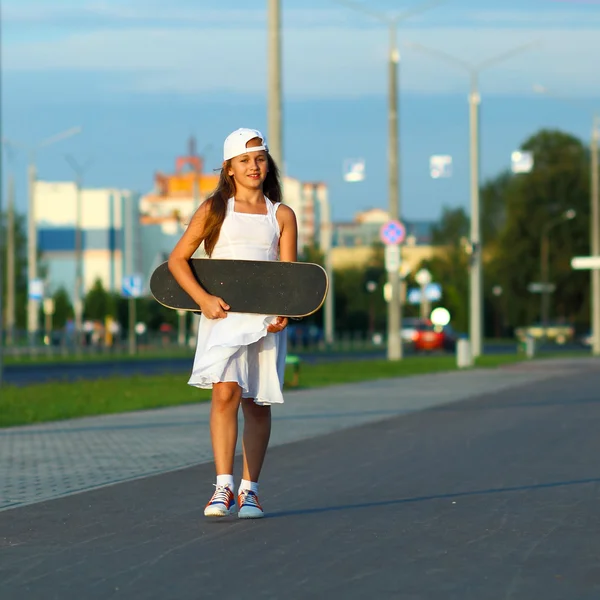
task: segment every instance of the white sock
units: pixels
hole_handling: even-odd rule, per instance
[[[217,475],[217,479],[216,483],[217,487],[229,487],[233,492],[234,486],[234,479],[232,474],[227,474],[223,475]]]
[[[259,485],[258,482],[253,482],[243,479],[242,478],[238,491],[238,496],[242,491],[246,490],[250,490],[257,494],[258,494],[258,489]]]

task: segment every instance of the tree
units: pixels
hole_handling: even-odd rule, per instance
[[[384,331],[386,327],[387,311],[385,300],[383,296],[383,287],[386,281],[386,274],[384,266],[384,252],[382,244],[378,243],[373,245],[371,256],[366,267],[355,267],[335,270],[335,302],[336,330],[342,332],[356,332],[365,333],[373,326],[376,331]],[[367,282],[375,282],[375,289],[370,293],[367,288]]]
[[[53,325],[55,329],[62,329],[66,324],[67,320],[73,318],[74,313],[72,304],[71,304],[69,295],[63,287],[61,287],[53,294],[54,306]]]
[[[439,224],[433,226],[431,232],[431,241],[433,245],[443,246],[448,245],[454,246],[460,243],[461,238],[469,236],[469,227],[470,219],[463,208],[455,208],[443,207]]]
[[[101,280],[98,278],[85,297],[84,306],[84,318],[91,320],[98,320],[103,322],[107,316],[115,316],[115,307],[113,297],[104,288]]]
[[[442,300],[439,304],[445,307],[450,313],[453,327],[460,331],[466,331],[468,326],[468,271],[469,267],[468,258],[463,240],[469,239],[470,219],[463,208],[453,208],[444,207],[439,224],[432,229],[432,244],[440,246],[446,246],[446,252],[422,263],[421,267],[428,269],[431,273],[433,281],[439,284],[442,290]],[[411,285],[417,285],[410,279]]]
[[[540,296],[528,292],[528,284],[540,280],[540,248],[542,232],[550,222],[558,222],[552,229],[549,260],[551,279],[557,286],[551,300],[555,316],[580,325],[588,322],[589,308],[589,275],[571,270],[570,258],[589,253],[589,170],[588,149],[576,138],[563,132],[544,130],[529,138],[521,148],[534,153],[535,165],[531,173],[514,176],[509,182],[497,180],[495,186],[502,188],[506,213],[505,220],[497,239],[497,247],[486,271],[486,293],[488,299],[492,285],[499,284],[503,290],[500,306],[505,320],[511,327],[528,324],[539,319]],[[578,214],[573,221],[560,223],[560,215],[573,208]]]

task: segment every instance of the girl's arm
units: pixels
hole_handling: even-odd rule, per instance
[[[170,271],[183,290],[187,292],[200,308],[201,312],[209,319],[225,318],[228,314],[224,312],[230,308],[224,300],[208,293],[199,285],[190,268],[189,261],[202,242],[204,229],[209,208],[209,202],[204,202],[195,213],[189,225],[170,255],[168,265]]]
[[[284,262],[297,262],[297,223],[295,214],[289,206],[284,205],[280,205],[277,212],[277,217],[280,228],[280,260]],[[271,333],[276,333],[283,330],[288,324],[288,318],[278,317],[266,330]]]
[[[277,214],[278,220],[280,227],[280,260],[286,262],[297,262],[297,223],[295,214],[289,206],[285,205],[280,205]]]

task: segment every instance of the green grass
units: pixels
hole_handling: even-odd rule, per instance
[[[46,422],[85,416],[108,414],[203,402],[210,400],[210,391],[193,388],[186,384],[186,374],[175,375],[114,377],[99,380],[68,383],[47,383],[21,387],[9,386],[3,387],[0,393],[0,427]],[[456,358],[451,355],[426,357],[422,356],[410,356],[399,362],[390,362],[383,360],[350,360],[312,365],[303,363],[300,372],[300,389],[330,386],[331,385],[456,370]],[[524,360],[523,355],[508,354],[482,356],[477,361],[477,367],[491,368]],[[569,353],[564,356],[589,356],[589,352],[579,354]],[[558,354],[547,354],[545,358],[559,358]],[[286,380],[291,380],[291,368],[286,375]]]
[[[210,400],[210,391],[198,390],[186,385],[185,374],[180,375],[140,376],[124,378],[114,377],[98,380],[67,383],[45,383],[22,387],[11,386],[3,387],[0,393],[0,427],[45,422],[94,415],[108,414],[200,402]]]
[[[139,360],[180,358],[193,357],[193,349],[185,348],[159,349],[143,350],[134,355],[129,355],[127,351],[103,352],[96,352],[82,353],[78,355],[74,353],[62,355],[63,354],[53,354],[46,352],[43,348],[38,351],[17,356],[6,355],[3,359],[4,364],[8,365],[55,364],[70,364],[82,362],[104,362],[117,360],[122,361],[135,361]]]

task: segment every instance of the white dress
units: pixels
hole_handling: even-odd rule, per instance
[[[265,405],[283,403],[282,389],[284,376],[287,338],[285,330],[276,334],[267,332],[268,326],[276,316],[239,313],[228,313],[227,318],[211,320],[201,315],[199,327],[197,347],[191,376],[188,383],[193,386],[209,390],[216,382],[237,382],[242,389],[242,398],[253,398],[256,404]],[[211,257],[215,259],[278,260],[280,230],[276,217],[276,212],[280,204],[274,204],[266,198],[267,215],[235,213],[235,202],[233,198],[228,200],[227,212]]]

